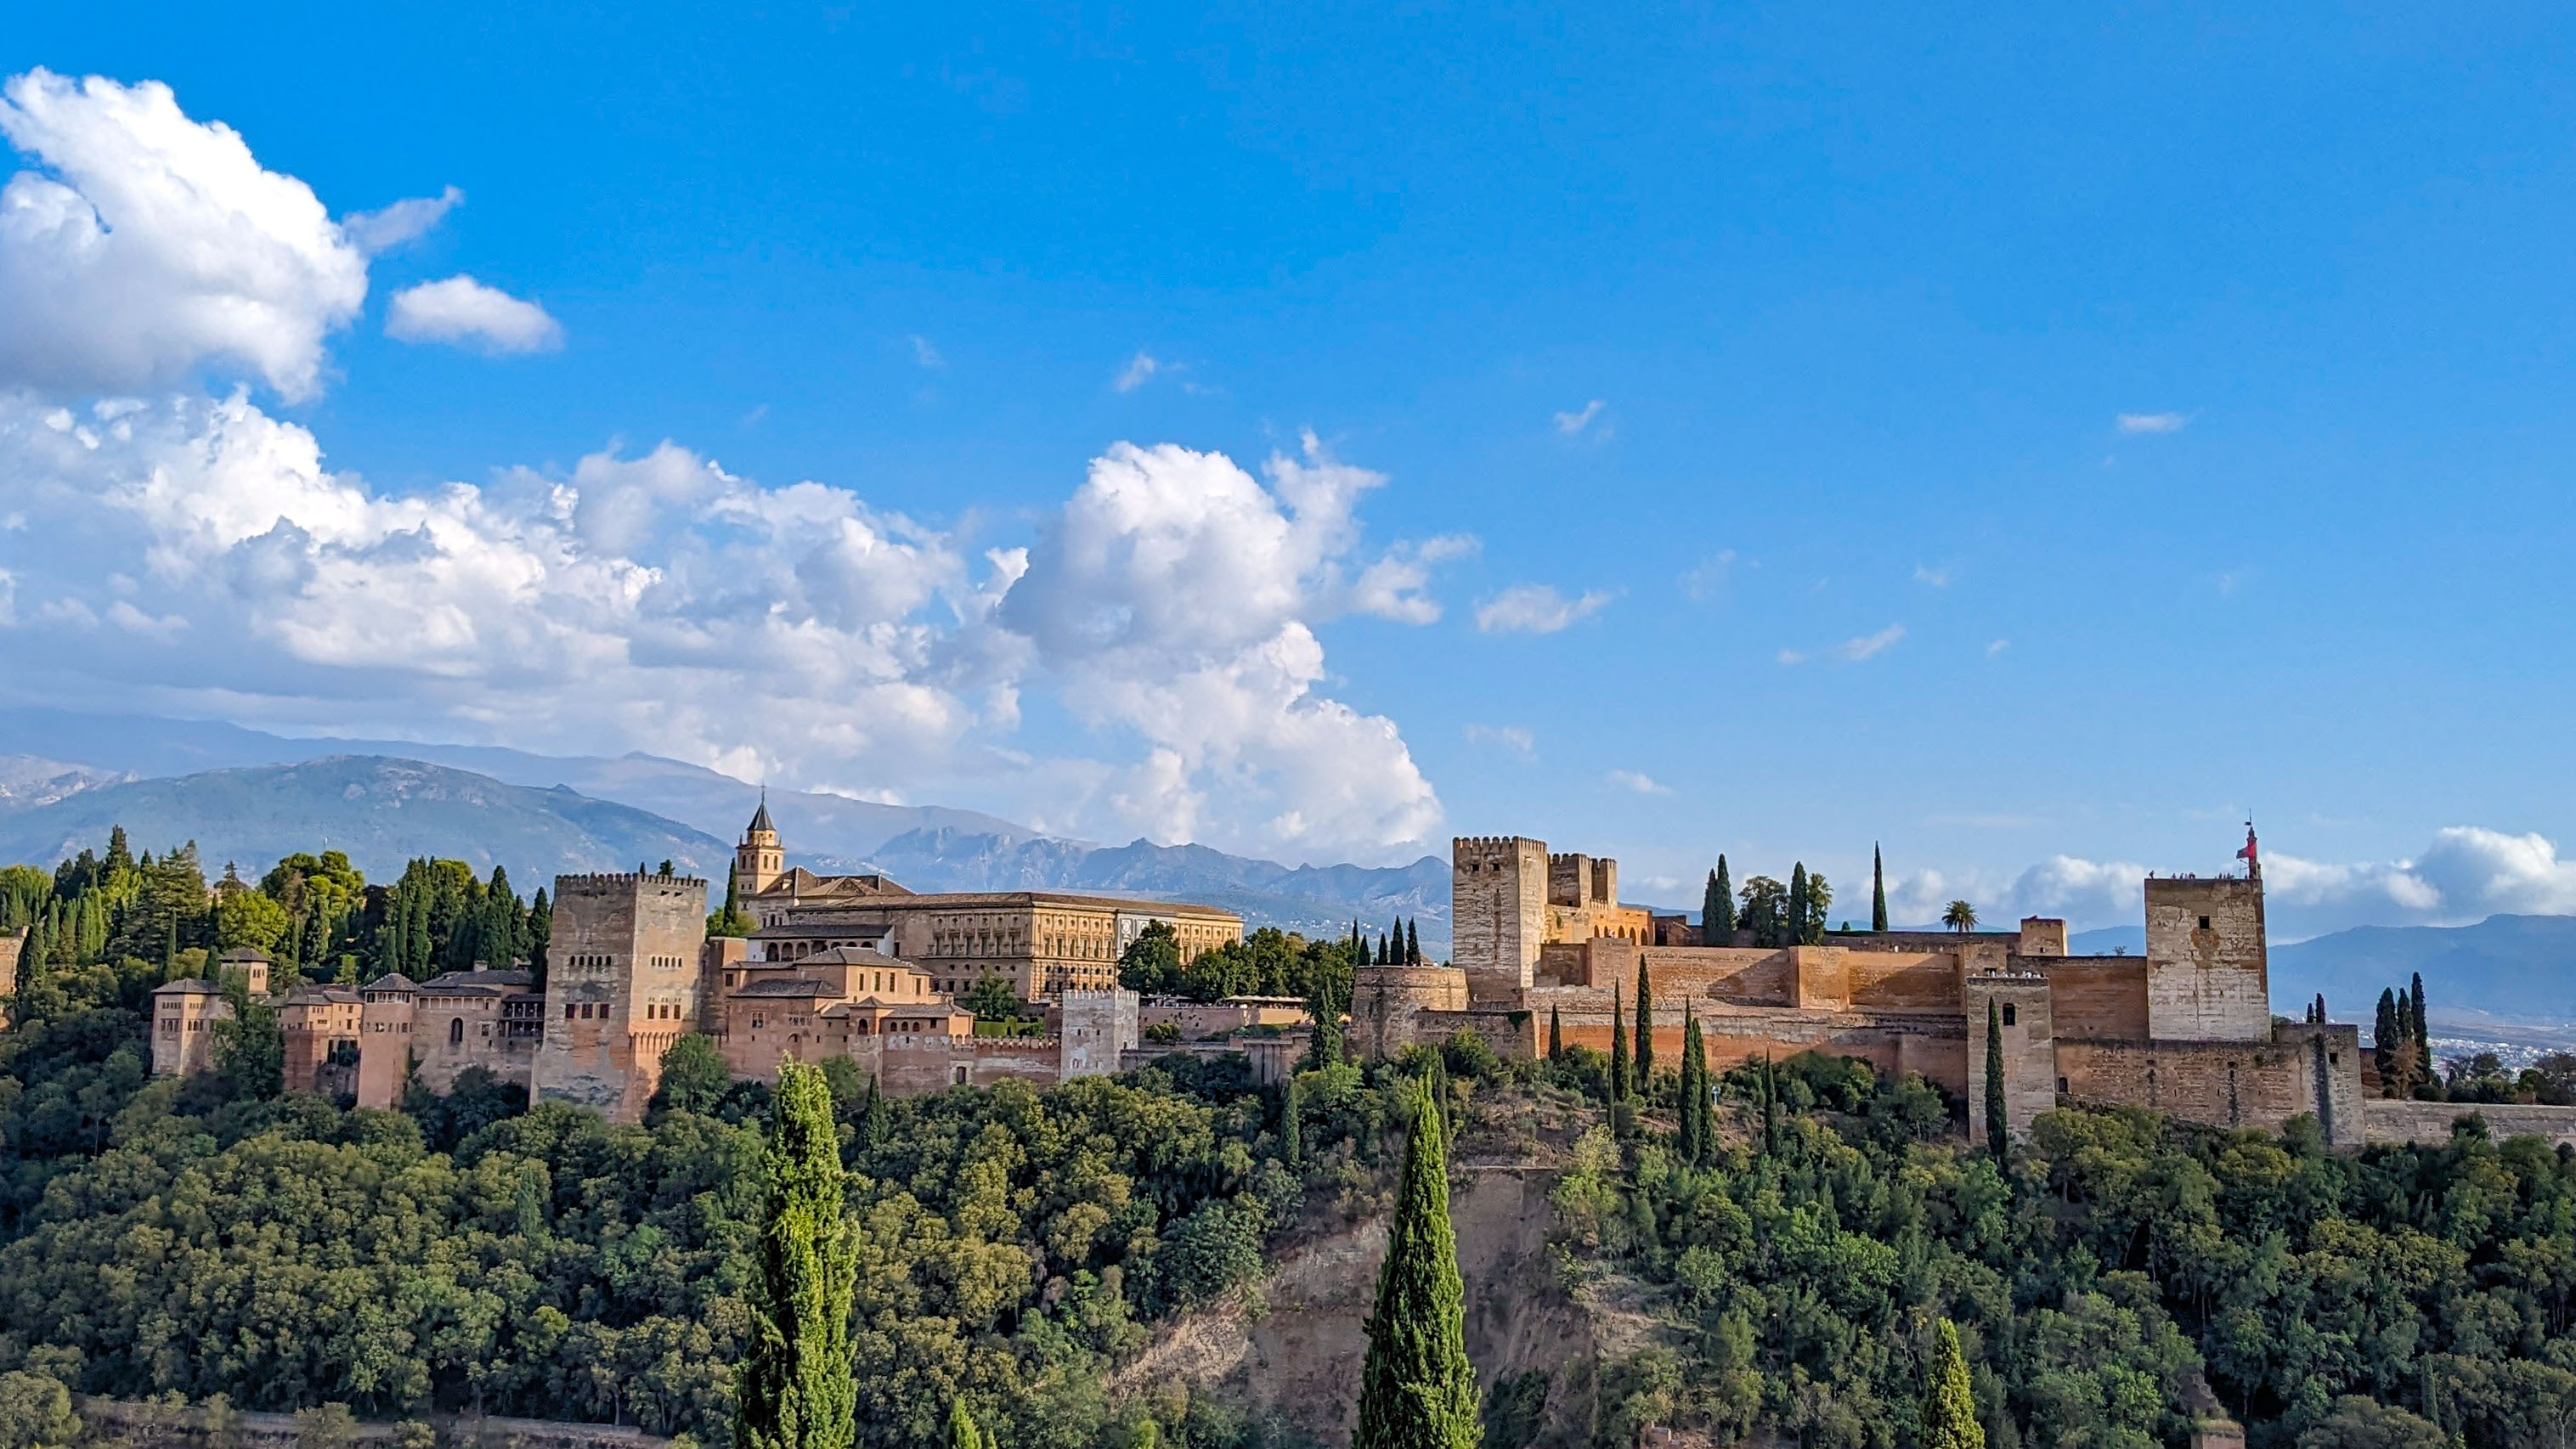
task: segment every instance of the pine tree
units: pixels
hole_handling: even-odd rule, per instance
[[[1789,887],[1788,902],[1787,940],[1791,944],[1807,944],[1811,935],[1811,905],[1809,897],[1808,878],[1803,862],[1795,862]]]
[[[1954,1322],[1945,1318],[1938,1320],[1930,1377],[1924,1400],[1921,1430],[1916,1443],[1923,1449],[1985,1449],[1986,1435],[1977,1417],[1972,1382]]]
[[[1652,988],[1647,964],[1642,952],[1638,964],[1635,1009],[1635,1036],[1634,1059],[1635,1077],[1641,1091],[1649,1088],[1654,1067],[1652,1008]]]
[[[2396,995],[2393,989],[2383,989],[2374,1017],[2373,1050],[2373,1064],[2379,1079],[2382,1097],[2396,1097],[2395,1069],[2397,1060],[2396,1045],[2399,1027],[2399,1015]]]
[[[1551,1063],[1562,1062],[1564,1052],[1559,1008],[1551,1003],[1547,1043],[1547,1058]]]
[[[2410,1020],[2414,1032],[2416,1085],[2428,1084],[2435,1079],[2434,1059],[2430,1050],[2425,990],[2421,973],[2412,973],[2410,992],[2411,1003]]]
[[[1873,844],[1873,873],[1872,932],[1885,933],[1890,929],[1884,885],[1883,862],[1879,845]]]
[[[1629,1094],[1629,1051],[1625,1016],[1616,984],[1613,988],[1613,1031],[1610,1064],[1609,1092],[1613,1121],[1617,1122],[1619,1108]]]
[[[1988,1039],[1985,1053],[1984,1113],[1989,1145],[2000,1168],[2009,1166],[2008,1122],[2004,1076],[2005,1064],[1999,1002],[1989,997]]]
[[[1425,1083],[1417,1083],[1414,1119],[1374,1310],[1369,1319],[1353,1449],[1478,1449],[1481,1437],[1475,1374],[1464,1347],[1463,1283],[1457,1267],[1455,1235],[1449,1212],[1445,1141],[1440,1115]]]
[[[781,1065],[767,1155],[771,1172],[750,1299],[751,1338],[737,1370],[736,1444],[745,1449],[852,1449],[855,1439],[855,1385],[849,1328],[857,1253],[844,1212],[843,1176],[830,1090],[820,1069],[789,1061]]]

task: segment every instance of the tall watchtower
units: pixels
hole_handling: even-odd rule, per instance
[[[2247,846],[2238,856],[2248,863],[2244,876],[2151,878],[2145,882],[2145,942],[2149,1036],[2158,1040],[2269,1041],[2273,1034],[2268,992],[2268,960],[2262,880],[2250,826]]]
[[[1471,1004],[1518,1009],[1534,980],[1534,970],[1546,935],[1551,865],[1544,842],[1518,837],[1465,837],[1453,839],[1453,963],[1465,972]]]
[[[708,884],[701,878],[623,873],[557,876],[548,953],[544,1032],[534,1072],[534,1095],[541,1100],[565,1100],[596,1107],[618,1122],[640,1122],[646,1102],[657,1088],[663,1051],[699,1021],[700,954],[704,939]]]
[[[784,873],[783,851],[778,833],[767,810],[764,790],[759,808],[747,827],[737,847],[732,872],[731,885],[737,896],[745,900],[762,890]]]

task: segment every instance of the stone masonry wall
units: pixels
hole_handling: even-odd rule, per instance
[[[1453,964],[1466,971],[1471,993],[1478,1002],[1504,1006],[1518,1005],[1518,994],[1529,987],[1547,927],[1549,862],[1544,842],[1517,837],[1459,838],[1453,841]]]
[[[2360,1104],[2365,1138],[2372,1143],[2410,1143],[2437,1147],[2450,1141],[2454,1122],[2473,1116],[2482,1120],[2490,1136],[2499,1140],[2516,1136],[2538,1136],[2558,1145],[2576,1145],[2576,1106],[2458,1104],[2370,1098]]]
[[[74,1403],[92,1441],[122,1440],[141,1449],[299,1449],[307,1440],[294,1415],[252,1412],[227,1414],[220,1423],[211,1409],[82,1397]],[[587,1423],[457,1415],[429,1415],[426,1419],[441,1449],[663,1449],[675,1442],[626,1427]],[[395,1424],[360,1422],[352,1426],[352,1439],[360,1446],[392,1445],[398,1432]]]
[[[2057,1106],[2056,1059],[2049,981],[2037,972],[1971,975],[1965,978],[1963,1011],[1966,1034],[1966,1092],[1970,1142],[1986,1143],[1985,1099],[1990,1021],[2001,1030],[2003,1051],[2006,1127],[2017,1138],[2025,1137],[2037,1116]]]
[[[704,880],[675,876],[601,874],[557,876],[549,951],[545,1028],[534,1074],[537,1097],[594,1106],[616,1122],[640,1122],[645,1103],[656,1089],[662,1052],[699,1019],[697,995],[707,893]]]
[[[2337,1024],[2319,1028],[2283,1027],[2280,1040],[2256,1043],[2213,1041],[2155,1041],[2133,1042],[2060,1040],[2056,1059],[2066,1094],[2080,1102],[2141,1105],[2187,1120],[2224,1128],[2253,1127],[2275,1132],[2293,1115],[2316,1114],[2336,1146],[2357,1144],[2361,1127],[2358,1032],[2354,1026]],[[2321,1042],[2329,1061],[2321,1066],[2316,1060]]]
[[[2144,884],[2149,1038],[2157,1040],[2264,1042],[2271,1038],[2272,1014],[2268,991],[2263,895],[2260,879],[2221,877],[2213,878],[2151,878]]]

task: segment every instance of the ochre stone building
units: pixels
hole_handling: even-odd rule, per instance
[[[916,894],[880,874],[825,876],[784,866],[783,847],[763,802],[739,843],[731,882],[737,898],[759,924],[752,941],[763,960],[789,962],[820,951],[859,947],[890,939],[889,953],[923,965],[935,991],[962,996],[986,976],[1000,977],[1026,1002],[1051,1002],[1068,990],[1114,989],[1121,953],[1154,921],[1171,926],[1184,961],[1243,938],[1241,917],[1206,906],[1043,891]]]
[[[1976,1104],[1983,1101],[1988,1021],[2002,1031],[2008,1125],[2017,1132],[2059,1101],[2134,1103],[2212,1125],[2275,1127],[2294,1115],[2313,1114],[2337,1146],[2363,1140],[2361,1050],[2356,1026],[2277,1021],[2270,1012],[2261,873],[2249,830],[2243,875],[2149,879],[2145,884],[2146,948],[2141,956],[2073,956],[2063,920],[2031,917],[2013,931],[1830,933],[1822,945],[1761,948],[1749,939],[1667,946],[1676,933],[1617,901],[1614,862],[1548,853],[1543,842],[1519,838],[1460,838],[1453,843],[1453,962],[1448,967],[1362,967],[1355,988],[1352,1036],[1381,1055],[1470,1025],[1508,1053],[1540,1052],[1552,1018],[1568,1044],[1609,1047],[1614,988],[1630,1013],[1641,963],[1650,982],[1656,1060],[1678,1062],[1685,1013],[1700,1022],[1712,1067],[1811,1050],[1866,1059],[1885,1072],[1915,1072]],[[1983,1112],[1970,1111],[1971,1136],[1983,1137]]]

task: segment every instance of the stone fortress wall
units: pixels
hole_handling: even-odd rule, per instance
[[[2007,1124],[2016,1133],[2058,1102],[2133,1103],[2215,1126],[2276,1128],[2295,1115],[2314,1115],[2335,1145],[2357,1146],[2384,1114],[2365,1116],[2358,1027],[2277,1021],[2270,1012],[2262,881],[2250,830],[2243,874],[2146,880],[2147,951],[2141,956],[2071,956],[2064,920],[2033,916],[2009,932],[1832,932],[1821,945],[1757,948],[1744,933],[1718,944],[1663,945],[1675,928],[1634,930],[1616,898],[1616,864],[1521,837],[1464,837],[1453,842],[1454,959],[1448,967],[1362,968],[1354,991],[1353,1040],[1379,1056],[1471,1027],[1509,1055],[1542,1052],[1552,1028],[1566,1044],[1608,1049],[1616,1000],[1632,1031],[1639,967],[1651,982],[1653,1047],[1658,1063],[1678,1062],[1685,1014],[1699,1021],[1712,1068],[1810,1050],[1865,1059],[1884,1072],[1914,1072],[1969,1100],[1971,1136],[1980,1137],[1989,1020],[2003,1033]]]

